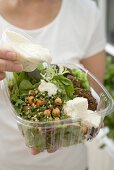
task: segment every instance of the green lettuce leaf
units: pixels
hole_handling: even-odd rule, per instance
[[[57,75],[59,76],[54,76],[52,80],[53,83],[56,84],[61,91],[63,95],[63,98],[65,98],[65,100],[68,100],[73,98],[74,89],[73,84],[71,81],[62,75]]]
[[[19,86],[19,89],[20,91],[23,90],[21,91],[28,90],[34,89],[34,85],[32,85],[32,83],[30,81],[25,79],[26,80],[22,80]]]
[[[90,86],[89,87],[89,82],[87,76],[87,74],[83,72],[76,69],[72,69],[72,72],[76,78],[77,79],[81,81],[82,85],[83,88],[88,90]]]

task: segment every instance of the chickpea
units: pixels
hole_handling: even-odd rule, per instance
[[[43,100],[37,99],[36,102],[36,106],[41,106],[45,104],[45,101]]]
[[[60,109],[59,108],[55,108],[54,110],[53,108],[52,115],[55,117],[60,117]]]
[[[34,97],[32,96],[30,96],[26,99],[28,99],[28,103],[31,105],[32,105],[34,101]]]
[[[44,111],[44,115],[49,117],[50,115],[51,117],[51,109],[47,109]]]
[[[54,102],[55,102],[56,105],[61,105],[62,103],[62,102],[61,98],[57,97]]]

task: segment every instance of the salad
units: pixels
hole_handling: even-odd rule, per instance
[[[96,99],[92,95],[87,74],[75,68],[71,69],[64,66],[54,65],[55,64],[50,65],[44,64],[38,64],[37,69],[37,78],[31,76],[26,72],[17,73],[13,73],[13,78],[8,80],[8,86],[10,97],[11,102],[16,111],[18,119],[18,125],[25,139],[26,145],[30,147],[34,147],[41,151],[62,147],[70,146],[82,142],[86,139],[88,140],[94,137],[99,127],[101,120],[101,116],[94,113],[97,108],[97,103]]]
[[[51,64],[53,57],[49,49],[45,48],[38,44],[30,37],[25,33],[16,29],[8,28],[3,32],[2,37],[2,46],[6,49],[15,51],[17,55],[17,62],[22,64],[23,68],[23,72],[19,73],[13,73],[12,78],[7,77],[6,81],[3,82],[5,89],[4,93],[9,99],[11,108],[14,114],[17,121],[17,124],[24,138],[25,142],[27,146],[33,148],[37,148],[39,152],[54,150],[62,147],[66,147],[80,143],[84,141],[92,139],[98,134],[100,127],[102,121],[107,113],[111,112],[113,106],[113,102],[109,94],[105,89],[92,75],[88,73],[83,69],[75,65],[70,64],[70,66]],[[88,74],[95,84],[90,85],[88,76]],[[100,92],[96,91],[99,86]]]

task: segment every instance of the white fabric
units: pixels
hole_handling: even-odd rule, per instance
[[[63,0],[61,9],[57,17],[50,23],[46,26],[42,28],[34,30],[23,30],[35,39],[36,42],[50,49],[54,57],[52,62],[62,62],[69,61],[75,63],[86,57],[89,57],[103,50],[105,46],[104,32],[102,27],[102,23],[99,18],[99,12],[96,7],[95,3],[89,0]],[[3,91],[0,91],[0,170],[60,170],[58,169],[67,170],[85,170],[86,164],[86,148],[82,145],[78,145],[67,148],[69,149],[64,149],[56,152],[52,154],[42,153],[36,156],[32,156],[29,151],[26,147],[24,143],[21,135],[18,130],[15,120],[11,114],[7,101],[4,102],[2,94]],[[8,26],[14,26],[9,23],[0,16],[0,39],[4,29]],[[16,29],[20,29],[15,27]]]

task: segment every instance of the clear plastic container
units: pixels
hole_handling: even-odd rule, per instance
[[[14,115],[17,122],[17,124],[24,138],[26,145],[31,148],[36,148],[41,152],[45,151],[56,150],[56,149],[78,144],[92,139],[96,137],[97,133],[98,134],[102,124],[104,117],[112,112],[114,108],[114,104],[113,100],[107,91],[95,77],[85,69],[84,68],[79,66],[79,65],[70,64],[66,63],[67,64],[57,64],[60,65],[66,66],[69,68],[76,68],[82,71],[87,73],[90,84],[91,90],[93,95],[96,99],[98,104],[97,109],[94,113],[91,113],[91,118],[88,123],[86,119],[79,117],[74,118],[76,119],[69,119],[56,121],[44,122],[37,122],[25,120],[18,116],[12,105],[10,101],[9,92],[7,84],[8,76],[6,80],[2,81],[1,86],[4,91],[4,95]],[[97,127],[93,125],[92,121],[95,117],[95,116],[100,114],[101,118]]]

